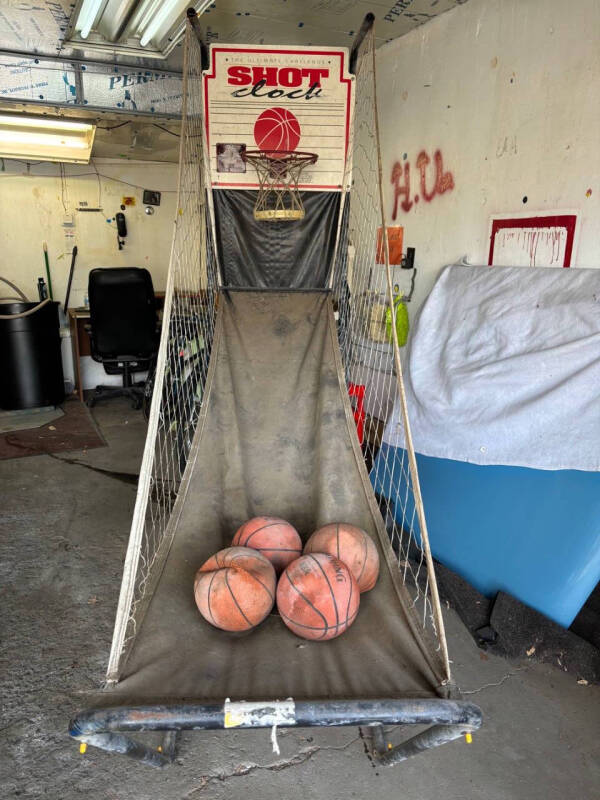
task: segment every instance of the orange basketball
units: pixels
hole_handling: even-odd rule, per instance
[[[214,626],[229,631],[242,631],[249,630],[263,621],[270,612],[274,603],[276,580],[275,571],[270,561],[257,551],[243,547],[231,547],[220,551],[210,558],[200,567],[195,576],[194,591],[195,601],[202,616]]]
[[[279,517],[259,516],[246,521],[238,530],[233,538],[232,545],[252,548],[260,552],[271,561],[277,573],[281,572],[286,566],[302,554],[302,541],[296,529],[289,523]]]
[[[277,604],[280,615],[289,629],[297,635],[306,639],[323,640],[332,639],[342,634],[354,621],[358,613],[360,598],[357,584],[352,574],[345,564],[329,554],[315,553],[302,556],[290,564],[281,575],[277,588]]]
[[[374,587],[379,573],[379,557],[376,545],[369,535],[359,527],[346,523],[332,523],[322,527],[312,534],[305,546],[304,553],[329,553],[339,559],[346,564],[356,579],[360,593],[367,591]]]

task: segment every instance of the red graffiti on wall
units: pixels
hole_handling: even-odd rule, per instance
[[[404,197],[401,204],[402,211],[409,212],[413,204],[410,200],[410,164],[405,161],[404,168],[400,162],[395,162],[392,169],[391,177],[391,181],[394,185],[394,202],[392,214],[392,219],[396,221],[398,210],[398,201],[400,197]]]
[[[391,173],[391,182],[394,187],[394,201],[392,213],[392,220],[397,219],[398,205],[405,212],[409,212],[415,203],[419,201],[420,196],[428,203],[437,195],[441,195],[454,188],[454,179],[452,173],[444,170],[443,157],[439,149],[434,152],[435,178],[432,188],[428,191],[427,186],[428,179],[427,172],[431,159],[424,150],[419,153],[416,162],[416,166],[420,174],[420,193],[411,198],[410,164],[406,161],[403,166],[399,161],[394,163]]]

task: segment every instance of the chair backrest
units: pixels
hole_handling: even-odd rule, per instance
[[[92,332],[92,356],[97,360],[109,360],[127,356],[141,358],[149,358],[156,352],[158,339],[156,329],[157,323],[155,297],[150,273],[145,268],[97,268],[90,271],[88,287]]]

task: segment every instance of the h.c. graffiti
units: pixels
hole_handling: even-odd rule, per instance
[[[441,195],[454,189],[454,178],[452,172],[444,170],[443,157],[441,152],[438,148],[433,155],[434,169],[434,176],[429,169],[431,159],[426,151],[422,150],[416,158],[416,167],[419,172],[419,185],[420,193],[411,194],[411,175],[410,164],[407,159],[403,164],[397,160],[392,167],[390,179],[394,187],[392,217],[394,221],[397,217],[399,208],[405,212],[409,212],[416,203],[422,198],[425,202],[430,203],[436,195]]]

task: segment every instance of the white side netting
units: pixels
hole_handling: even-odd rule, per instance
[[[361,45],[356,71],[353,134],[349,149],[345,187],[351,181],[349,194],[345,195],[342,232],[333,281],[333,290],[338,316],[338,332],[347,385],[364,388],[365,424],[363,450],[384,520],[418,619],[426,634],[430,634],[449,675],[449,666],[443,625],[419,488],[417,470],[406,413],[399,348],[395,349],[390,326],[386,327],[386,310],[390,308],[391,278],[385,264],[376,264],[377,233],[382,224],[381,175],[376,111],[376,86],[373,27]],[[403,424],[408,447],[392,452],[380,446],[384,425],[397,401],[403,404]],[[358,409],[358,398],[353,396],[353,406]],[[383,261],[389,261],[386,247]],[[343,245],[346,230],[348,246]]]
[[[177,496],[201,406],[214,329],[217,283],[216,266],[212,241],[206,222],[208,216],[204,158],[204,129],[202,99],[202,67],[200,46],[191,28],[187,26],[184,47],[184,80],[177,211],[162,325],[161,341],[153,384],[154,388],[148,419],[148,430],[128,548],[107,675],[109,681],[118,680],[122,665],[152,594],[154,577],[160,572],[157,562],[163,558],[168,548],[168,525],[172,507]]]
[[[202,85],[201,49],[192,28],[187,27],[184,48],[184,80],[178,204],[161,336],[148,429],[107,674],[108,682],[117,680],[144,613],[169,545],[171,511],[179,490],[201,405],[214,328],[218,280],[216,259],[207,221],[210,216],[207,204]],[[345,196],[339,249],[333,275],[333,292],[339,316],[338,333],[347,383],[365,387],[366,422],[364,448],[368,468],[377,460],[376,494],[417,616],[426,634],[431,634],[449,678],[449,668],[446,644],[407,414],[397,342],[391,344],[385,330],[385,310],[393,293],[388,268],[376,263],[377,230],[382,224],[382,209],[374,63],[374,36],[372,28],[362,44],[356,73],[354,122],[344,186],[352,176],[351,191]],[[400,400],[406,447],[391,455],[380,448],[380,436],[397,396]]]

